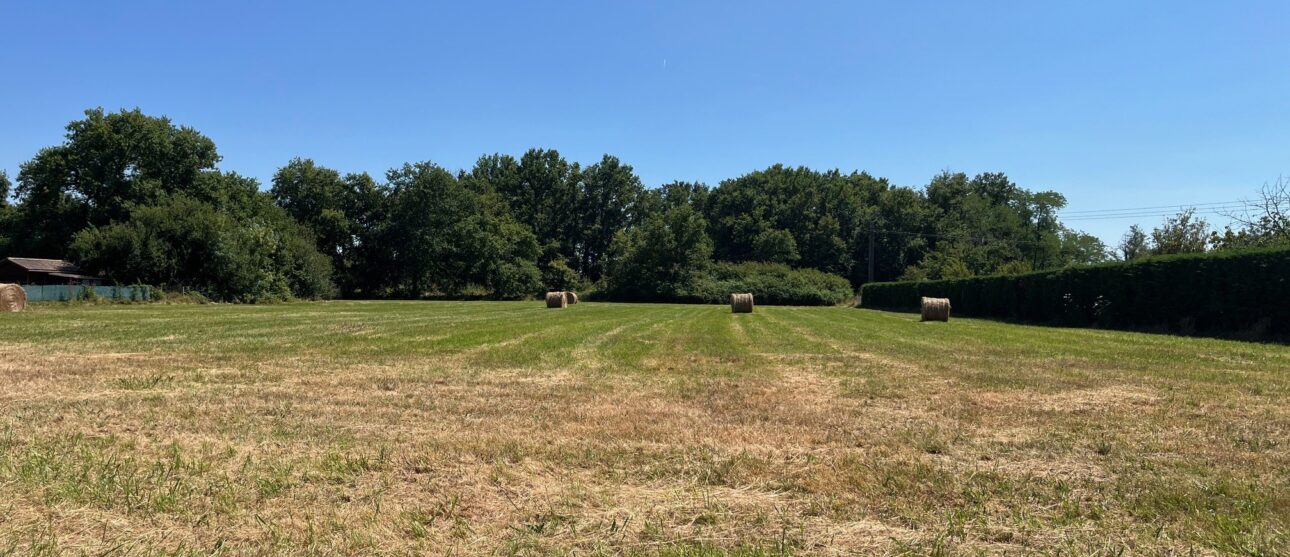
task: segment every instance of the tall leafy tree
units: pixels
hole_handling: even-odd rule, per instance
[[[12,185],[6,171],[0,170],[0,209],[8,207],[9,203],[10,192]]]
[[[591,280],[598,280],[603,273],[603,264],[611,243],[618,232],[627,228],[634,218],[644,187],[629,165],[622,164],[618,158],[605,154],[601,161],[586,168],[582,173],[582,192],[580,196],[580,226],[578,246],[579,272]]]
[[[1211,232],[1208,223],[1204,218],[1196,217],[1194,209],[1187,209],[1172,217],[1168,217],[1162,225],[1154,229],[1151,234],[1152,240],[1152,254],[1156,255],[1188,253],[1201,253],[1207,251],[1210,242]]]
[[[633,224],[640,223],[657,214],[661,215],[669,209],[684,205],[689,206],[701,214],[705,214],[707,203],[711,190],[706,184],[695,182],[674,181],[659,187],[645,190],[639,200]]]
[[[531,228],[545,249],[552,249],[565,258],[574,254],[577,233],[580,194],[579,190],[580,168],[576,163],[569,163],[555,150],[530,149],[520,159],[518,181],[502,180],[493,184],[499,194],[507,200],[516,218]]]
[[[1118,248],[1119,254],[1124,261],[1130,261],[1144,257],[1150,254],[1149,238],[1144,230],[1134,223],[1122,238],[1121,242]]]
[[[406,296],[416,297],[435,292],[454,294],[473,284],[490,286],[500,296],[531,294],[538,289],[538,271],[532,262],[538,253],[538,243],[532,232],[506,215],[494,214],[482,196],[469,189],[451,173],[432,163],[422,162],[391,170],[387,175],[389,202],[388,215],[377,238],[390,271],[383,277],[386,288]]]
[[[21,167],[16,192],[20,202],[22,227],[29,232],[22,240],[23,248],[33,254],[60,256],[64,254],[73,234],[87,226],[100,226],[129,217],[131,206],[155,203],[167,194],[180,193],[208,201],[220,197],[222,192],[207,190],[220,182],[200,179],[204,172],[211,170],[220,159],[213,142],[192,128],[176,126],[167,118],[147,116],[139,110],[105,113],[101,108],[86,111],[84,119],[71,122],[67,127],[66,141],[61,145],[44,149]]]
[[[534,232],[541,249],[539,263],[546,281],[550,287],[562,288],[577,277],[575,269],[580,266],[579,247],[583,236],[580,180],[581,170],[578,164],[568,162],[556,150],[530,149],[518,161],[512,157],[498,154],[481,157],[471,171],[461,176],[462,182],[471,190],[485,196],[484,201],[502,208]]]
[[[780,231],[787,232],[793,239],[793,246],[801,258],[796,264],[847,275],[854,262],[848,240],[852,238],[865,207],[879,188],[867,175],[856,174],[847,176],[835,171],[821,173],[804,167],[793,168],[776,165],[723,183],[708,197],[706,210],[718,259],[734,261],[784,261],[792,258]],[[758,247],[774,249],[770,252],[758,253]]]
[[[605,279],[605,291],[618,299],[651,300],[663,300],[685,298],[693,293],[710,265],[713,248],[712,243],[706,232],[707,224],[699,213],[686,204],[669,209],[666,213],[653,215],[638,227],[620,233],[614,241]]]
[[[310,159],[295,158],[275,173],[270,193],[278,206],[311,231],[318,250],[330,258],[336,273],[336,279],[343,292],[350,294],[362,292],[368,284],[368,275],[362,267],[368,255],[363,251],[370,245],[384,199],[375,181],[367,174],[350,174],[343,176],[335,170],[320,166]]]
[[[15,231],[14,214],[14,209],[10,206],[9,199],[11,184],[6,172],[0,170],[0,258],[7,257],[10,253],[11,238]]]

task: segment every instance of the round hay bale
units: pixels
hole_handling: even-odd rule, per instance
[[[27,297],[25,291],[20,285],[12,284],[0,284],[0,312],[19,312],[25,310],[27,303]]]
[[[564,292],[548,292],[546,295],[546,308],[562,309],[567,307],[567,299]]]
[[[752,293],[732,293],[730,299],[732,313],[752,313],[754,308],[754,298]]]
[[[946,322],[950,319],[951,307],[949,298],[937,298],[921,297],[921,321],[939,321]]]
[[[567,304],[571,305],[579,303],[579,299],[577,293],[572,291],[567,291],[563,294],[565,294]]]

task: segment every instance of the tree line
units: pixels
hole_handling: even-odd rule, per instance
[[[1200,253],[1252,248],[1290,246],[1290,180],[1278,178],[1275,182],[1263,185],[1255,199],[1231,205],[1237,208],[1220,211],[1236,225],[1225,226],[1221,232],[1211,226],[1205,218],[1197,215],[1195,209],[1185,209],[1174,216],[1165,218],[1163,223],[1148,232],[1137,225],[1132,225],[1119,243],[1117,257],[1127,262],[1151,256]]]
[[[1097,238],[1062,225],[1057,214],[1066,204],[1060,193],[1022,189],[1001,173],[940,173],[922,188],[900,187],[866,173],[776,165],[710,185],[679,181],[648,189],[629,165],[609,154],[588,165],[570,162],[554,149],[532,149],[520,155],[482,155],[472,168],[454,171],[429,162],[412,162],[390,169],[380,180],[366,173],[346,173],[301,157],[285,162],[265,190],[256,180],[217,168],[221,159],[213,141],[192,128],[134,110],[108,113],[96,108],[68,125],[64,143],[43,149],[21,166],[15,185],[0,174],[0,256],[69,258],[113,281],[195,289],[216,299],[251,302],[292,297],[412,298],[436,294],[515,298],[550,290],[593,287],[608,297],[624,299],[678,299],[701,290],[703,281],[739,273],[810,269],[842,277],[854,288],[868,279],[871,242],[875,280],[947,278],[1095,263],[1112,255]]]

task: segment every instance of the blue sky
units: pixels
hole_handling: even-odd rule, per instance
[[[324,2],[0,2],[0,167],[11,175],[40,148],[60,142],[65,124],[90,107],[136,108],[195,127],[215,140],[224,158],[220,167],[267,180],[291,156],[310,157],[333,168],[378,174],[405,161],[431,160],[450,168],[468,167],[484,152],[520,153],[532,146],[557,148],[570,159],[592,163],[607,151],[632,164],[649,187],[677,179],[716,182],[775,163],[865,171],[916,187],[940,171],[1004,171],[1024,187],[1062,191],[1075,211],[1218,202],[1251,197],[1262,184],[1290,171],[1290,2],[604,2],[338,3]],[[1113,244],[1132,222],[1155,225],[1159,216],[1069,221]]]

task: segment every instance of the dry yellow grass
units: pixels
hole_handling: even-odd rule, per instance
[[[837,308],[760,308],[755,315],[732,315],[722,306],[580,304],[578,312],[546,312],[542,303],[334,303],[269,306],[42,306],[0,320],[0,554],[242,555],[601,554],[1111,554],[1284,554],[1290,517],[1290,349],[1281,346],[1100,331],[1029,327],[958,318],[948,326],[919,325],[917,316]]]

